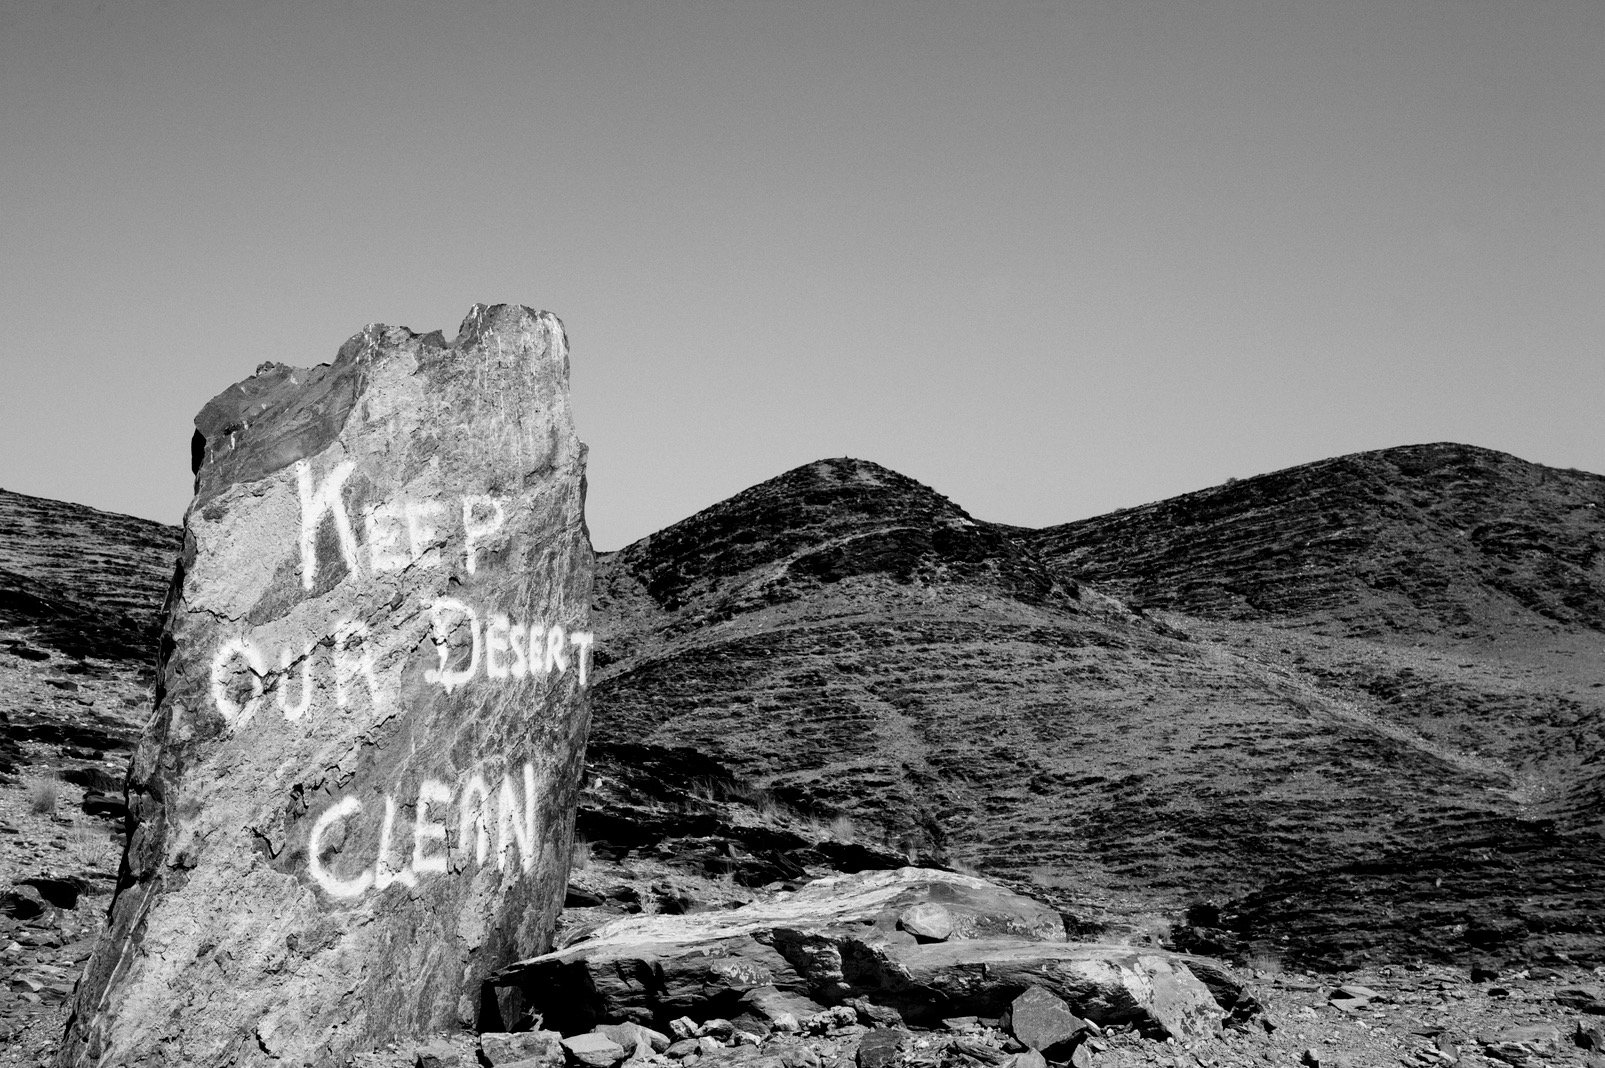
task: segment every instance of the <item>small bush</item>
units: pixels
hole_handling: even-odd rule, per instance
[[[27,790],[29,809],[36,814],[49,815],[54,814],[59,798],[59,780],[52,774],[31,778],[28,783]]]
[[[1251,970],[1261,974],[1268,978],[1273,979],[1281,975],[1283,971],[1283,965],[1280,957],[1272,952],[1265,950],[1259,950],[1248,954],[1244,964]]]

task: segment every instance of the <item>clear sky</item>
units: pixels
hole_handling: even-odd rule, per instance
[[[190,420],[205,401],[267,360],[319,364],[369,321],[452,333],[474,301],[526,303],[561,315],[571,336],[575,417],[591,451],[589,521],[598,548],[616,548],[791,466],[829,455],[870,458],[930,484],[981,518],[1031,525],[1061,522],[1343,452],[1443,439],[1484,445],[1548,464],[1605,471],[1605,5],[1598,0],[1201,0],[1032,3],[583,3],[0,0],[0,487],[178,523],[188,500]]]

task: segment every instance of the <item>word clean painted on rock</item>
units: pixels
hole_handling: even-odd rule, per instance
[[[498,871],[516,865],[517,872],[530,872],[537,860],[535,770],[528,762],[522,768],[522,792],[508,775],[493,794],[480,774],[471,775],[458,791],[440,781],[427,779],[420,783],[415,796],[411,833],[398,829],[398,805],[393,795],[383,796],[383,815],[371,862],[354,873],[336,874],[325,855],[343,844],[345,826],[359,818],[364,807],[357,797],[348,795],[325,810],[313,825],[308,842],[309,870],[316,885],[335,898],[350,899],[397,884],[416,887],[420,879],[465,868],[470,860],[480,867],[493,858]]]

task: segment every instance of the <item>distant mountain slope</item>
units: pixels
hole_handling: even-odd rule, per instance
[[[1431,633],[1463,638],[1507,635],[1515,627],[1579,627],[1605,633],[1605,476],[1543,467],[1491,450],[1452,444],[1430,444],[1349,455],[1247,479],[1099,517],[1023,534],[1021,539],[1053,563],[1138,605],[1210,617],[1301,622],[1360,636]]]
[[[23,632],[36,643],[71,656],[153,663],[159,628],[159,611],[179,553],[181,533],[178,528],[86,507],[0,490],[0,630],[8,632],[2,640],[19,641]]]
[[[1549,471],[1483,450],[1435,446],[1343,458],[1083,523],[1034,532],[979,522],[928,488],[869,462],[840,459],[802,466],[601,560],[596,608],[605,655],[592,702],[598,742],[695,746],[787,802],[849,817],[913,850],[1032,880],[1087,923],[1141,926],[1202,898],[1251,900],[1219,921],[1224,939],[1235,917],[1315,960],[1374,950],[1425,924],[1420,947],[1457,954],[1522,893],[1513,875],[1497,894],[1498,873],[1440,892],[1430,917],[1421,899],[1386,923],[1330,891],[1370,872],[1365,901],[1386,899],[1424,845],[1452,859],[1510,836],[1553,838],[1537,880],[1559,895],[1545,930],[1571,947],[1599,939],[1574,880],[1600,875],[1597,776],[1604,713],[1600,659],[1586,656],[1596,635],[1595,476]],[[1505,652],[1452,653],[1468,640],[1521,634]],[[1127,596],[1159,616],[1137,616],[1099,589]]]

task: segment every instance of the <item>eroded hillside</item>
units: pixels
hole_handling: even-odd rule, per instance
[[[863,460],[827,460],[791,471],[602,560],[597,607],[609,656],[595,691],[596,739],[696,747],[790,805],[854,825],[911,852],[1030,880],[1090,928],[1155,929],[1192,904],[1193,941],[1337,964],[1365,953],[1470,954],[1555,948],[1600,953],[1599,779],[1605,677],[1598,639],[1602,624],[1603,479],[1460,446],[1423,446],[1327,461],[1079,524],[1034,532],[980,522],[924,486]]]

